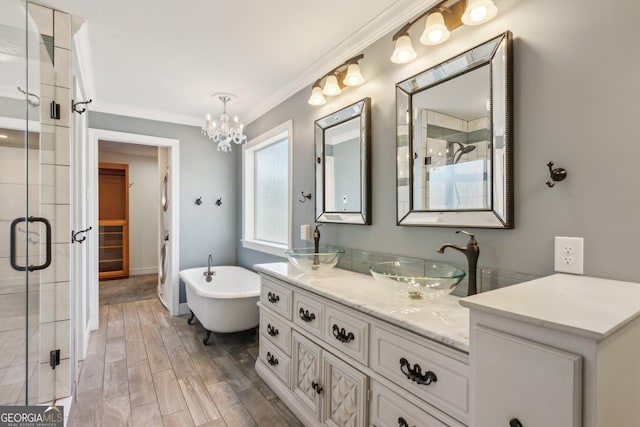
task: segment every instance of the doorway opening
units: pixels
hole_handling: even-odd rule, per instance
[[[113,224],[101,221],[99,203],[95,202],[87,207],[94,224],[101,224],[89,254],[89,267],[88,301],[92,330],[98,329],[99,306],[103,302],[116,304],[125,301],[158,297],[173,316],[179,314],[178,274],[179,270],[179,193],[179,140],[96,129],[89,129],[89,140],[87,193],[99,194],[99,178],[100,162],[115,164],[126,164],[128,168],[127,187],[129,207],[128,227],[129,241],[128,273],[115,280],[99,281],[99,273],[117,264],[122,252],[117,230],[113,230]],[[103,292],[103,282],[104,288],[111,292]]]

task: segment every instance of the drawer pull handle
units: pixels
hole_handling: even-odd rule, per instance
[[[337,324],[333,324],[332,331],[333,336],[338,340],[344,343],[348,343],[354,340],[355,338],[354,334],[351,332],[347,333],[345,329],[343,328],[339,328]]]
[[[299,312],[299,316],[302,320],[306,322],[310,322],[314,321],[316,317],[314,313],[309,313],[309,311],[302,308],[300,308]]]
[[[271,324],[268,324],[267,327],[267,331],[270,336],[274,337],[278,336],[279,332],[278,329],[274,328]]]
[[[398,420],[398,427],[409,427],[409,425],[405,419],[403,417],[399,417]]]
[[[272,366],[277,366],[279,362],[278,361],[270,352],[267,352],[267,362]]]
[[[522,423],[516,418],[514,418],[509,421],[509,423],[510,427],[523,427]]]
[[[274,293],[270,292],[268,292],[268,301],[271,303],[276,303],[280,300],[279,296]]]
[[[399,362],[402,373],[409,379],[421,385],[429,385],[433,382],[437,382],[437,377],[434,372],[430,371],[423,373],[421,368],[419,364],[415,364],[412,368],[410,363],[405,358],[401,358]]]
[[[321,394],[323,390],[323,389],[318,383],[314,382],[312,382],[312,387],[316,392],[317,394]]]

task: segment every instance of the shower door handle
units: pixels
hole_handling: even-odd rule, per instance
[[[11,224],[10,229],[10,261],[12,268],[18,271],[27,271],[31,272],[45,269],[50,266],[52,259],[52,237],[51,224],[46,218],[29,216],[29,217],[16,218]],[[46,256],[44,264],[38,265],[21,266],[17,264],[16,243],[16,231],[17,225],[22,222],[30,222],[28,223],[40,222],[45,225],[46,233]]]

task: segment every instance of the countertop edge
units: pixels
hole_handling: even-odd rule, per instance
[[[599,341],[612,334],[615,330],[619,329],[622,325],[617,328],[608,331],[604,334],[572,326],[520,314],[509,311],[462,299],[460,302],[461,305],[471,310],[475,310],[494,315],[498,315],[502,317],[518,321],[532,325],[580,336]]]
[[[451,350],[461,353],[468,357],[469,353],[469,344],[448,336],[415,325],[378,311],[366,305],[359,304],[352,301],[343,299],[333,293],[300,282],[291,277],[281,274],[266,267],[267,264],[256,264],[252,266],[256,271],[279,280],[289,283],[303,290],[320,296],[328,299],[336,303],[349,307],[358,311],[363,314],[388,323],[395,327],[400,328],[440,345],[444,346]],[[344,270],[349,274],[361,274],[352,271]]]

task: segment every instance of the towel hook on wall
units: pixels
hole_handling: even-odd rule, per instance
[[[194,203],[198,206],[202,205],[203,201],[202,202],[202,198],[201,196],[197,198]]]
[[[87,100],[89,101],[78,102],[74,102],[74,100],[72,100],[72,111],[80,114],[84,113],[87,109],[86,106],[81,109],[78,108],[79,105],[86,105],[92,102],[92,99]]]
[[[550,160],[547,164],[549,170],[550,176],[550,180],[546,182],[546,185],[551,188],[554,187],[555,183],[561,181],[565,179],[567,175],[567,171],[563,168],[553,168],[554,163]]]
[[[311,200],[312,197],[311,193],[305,194],[303,190],[301,193],[303,198],[298,200],[300,203],[304,203],[308,200]]]

